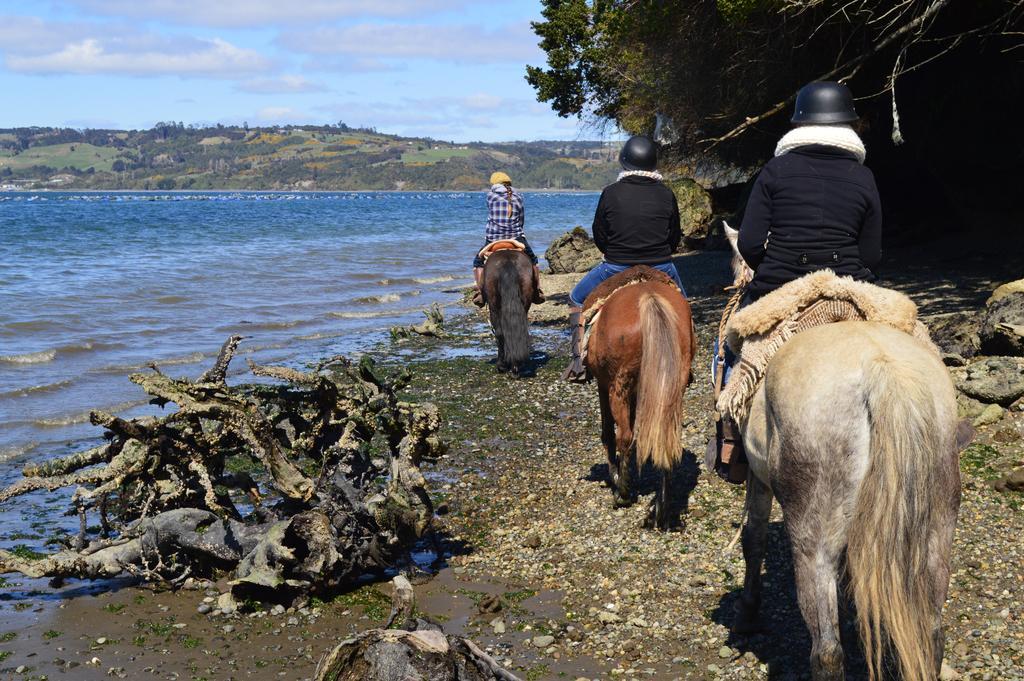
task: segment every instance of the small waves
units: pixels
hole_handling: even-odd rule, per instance
[[[30,364],[38,364],[53,361],[56,357],[57,351],[54,349],[22,354],[6,355],[0,356],[0,363],[17,364],[21,365]]]
[[[367,319],[393,317],[398,317],[414,313],[420,311],[419,308],[407,308],[405,309],[396,309],[376,311],[336,311],[328,312],[327,316],[339,319]]]
[[[23,397],[44,393],[58,391],[71,385],[73,380],[65,380],[59,382],[14,389],[6,391],[0,391],[0,399]]]
[[[0,447],[0,463],[13,460],[17,460],[39,447],[39,441],[31,441],[12,446],[4,447]]]
[[[149,404],[149,400],[135,400],[121,403],[103,408],[98,408],[78,413],[20,421],[8,422],[8,425],[28,425],[38,428],[49,429],[89,423],[91,411],[102,411],[116,414],[131,409]]]
[[[398,302],[403,298],[419,296],[422,292],[417,290],[401,293],[389,293],[377,295],[367,296],[356,298],[353,302],[360,304],[380,304]]]
[[[168,295],[164,296],[161,296],[154,299],[155,302],[161,304],[172,305],[186,302],[190,299],[188,297],[177,295]]]
[[[455,277],[451,275],[441,275],[441,276],[413,278],[413,282],[421,284],[429,284],[453,281]]]
[[[158,366],[167,366],[184,365],[198,363],[210,355],[200,352],[195,352],[187,355],[162,359],[153,359],[140,363],[107,365],[97,370],[101,373],[112,374],[119,374],[149,367],[154,364]]]
[[[383,286],[417,284],[431,284],[449,282],[456,278],[452,275],[441,275],[430,277],[411,277],[385,278],[379,279],[376,283]]]
[[[52,349],[34,352],[0,356],[0,363],[17,364],[22,365],[47,363],[57,358],[58,354],[65,355],[123,348],[125,345],[121,343],[108,343],[88,341],[73,343]]]

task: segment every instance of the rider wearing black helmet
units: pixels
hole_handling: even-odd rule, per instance
[[[604,256],[604,261],[593,268],[570,293],[570,328],[572,332],[572,360],[564,375],[567,380],[581,380],[586,376],[581,359],[582,329],[579,324],[582,305],[588,294],[604,280],[635,265],[644,264],[663,271],[675,280],[681,291],[683,287],[671,257],[681,241],[680,219],[675,194],[661,181],[662,177],[657,171],[657,146],[649,137],[633,135],[623,146],[619,159],[623,169],[616,182],[603,190],[596,210],[592,228],[595,244]]]
[[[863,165],[867,151],[851,124],[858,120],[851,92],[846,86],[835,82],[811,82],[798,92],[790,131],[779,140],[773,157],[757,175],[742,215],[738,238],[738,250],[749,267],[755,272],[741,307],[808,273],[825,268],[857,280],[874,281],[872,269],[880,262],[882,215],[880,200],[872,172]],[[725,418],[718,434],[719,455],[723,461],[744,461],[737,426]],[[727,383],[734,356],[726,347],[724,379]],[[746,477],[734,468],[729,481],[742,482]]]
[[[800,90],[791,122],[795,126],[778,142],[774,158],[765,165],[753,186],[740,227],[738,247],[743,258],[756,274],[748,290],[749,299],[754,300],[786,283],[812,271],[828,268],[840,275],[868,281],[875,279],[871,270],[881,258],[881,205],[873,174],[863,164],[866,153],[863,143],[850,124],[858,120],[850,90],[843,84],[832,82],[812,82]]]

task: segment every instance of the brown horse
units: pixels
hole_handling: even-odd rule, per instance
[[[670,279],[649,268],[643,268],[644,281],[619,287],[619,283],[636,279],[640,268],[632,268],[605,282],[588,297],[586,308],[591,308],[595,300],[608,296],[587,345],[587,366],[598,381],[602,422],[602,441],[607,451],[609,470],[615,491],[614,502],[615,507],[629,506],[637,500],[633,482],[639,468],[649,460],[662,471],[662,482],[647,522],[665,530],[670,524],[668,509],[668,484],[671,472],[682,456],[681,432],[683,393],[689,382],[693,357],[696,350],[689,303]]]
[[[482,280],[483,291],[488,304],[490,323],[496,340],[498,353],[496,369],[500,372],[510,371],[518,377],[528,361],[530,349],[527,315],[534,293],[533,266],[528,256],[520,250],[506,249],[497,251],[487,258],[484,268]]]

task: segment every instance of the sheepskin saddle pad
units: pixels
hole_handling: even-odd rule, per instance
[[[839,276],[827,269],[811,273],[786,284],[734,313],[726,328],[726,342],[739,358],[717,401],[718,412],[739,422],[745,417],[751,400],[760,385],[770,361],[787,340],[804,330],[830,323],[855,320],[884,323],[922,340],[938,356],[939,352],[930,339],[927,328],[917,319],[917,307],[907,296],[897,291]]]

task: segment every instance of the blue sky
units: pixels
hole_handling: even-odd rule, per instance
[[[263,125],[344,122],[393,133],[466,141],[594,138],[594,131],[580,128],[576,119],[559,119],[524,80],[525,64],[542,65],[546,62],[528,22],[540,19],[540,2],[529,0],[489,3],[441,0],[0,0],[0,90],[4,93],[0,127],[35,125],[82,127],[148,128],[158,121]]]

